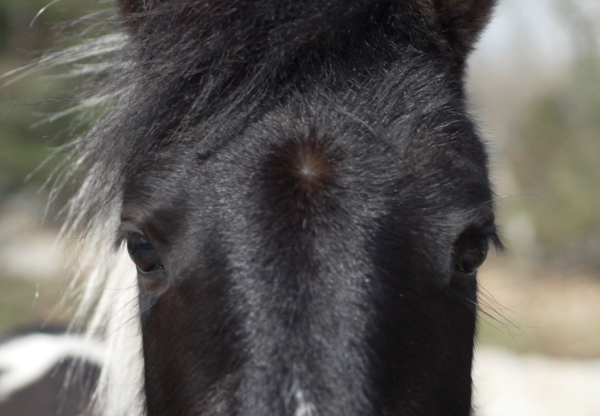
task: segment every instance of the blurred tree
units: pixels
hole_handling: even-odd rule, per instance
[[[48,148],[62,144],[68,136],[69,126],[73,119],[67,117],[34,130],[31,126],[40,121],[47,115],[63,110],[74,87],[64,80],[51,80],[38,77],[30,77],[13,84],[3,85],[7,80],[0,78],[0,202],[3,197],[18,190],[26,184],[25,177],[44,161],[50,152]],[[0,0],[0,75],[28,63],[57,43],[68,44],[68,22],[109,6],[90,1],[66,0],[51,4],[49,0]],[[55,164],[50,163],[28,182],[35,187],[40,187],[47,179],[50,172]]]
[[[538,241],[544,261],[554,259],[569,267],[578,266],[600,268],[600,174],[600,61],[589,59],[577,64],[568,82],[539,99],[525,116],[510,150],[515,175],[522,191],[540,197],[527,203],[527,209],[534,223]]]
[[[572,36],[573,48],[578,59],[587,59],[587,57],[594,55],[599,51],[600,29],[600,8],[596,2],[598,0],[579,0],[575,1],[571,0],[554,0],[553,2],[558,16],[570,30]]]

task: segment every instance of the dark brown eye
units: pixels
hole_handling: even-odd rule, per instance
[[[146,238],[140,234],[136,233],[131,233],[127,239],[127,249],[132,260],[136,265],[137,268],[140,273],[148,273],[162,268],[161,262],[156,251]]]
[[[455,273],[472,276],[476,274],[477,269],[481,266],[486,259],[489,247],[488,239],[484,238],[478,238],[471,241],[456,253],[455,264]]]

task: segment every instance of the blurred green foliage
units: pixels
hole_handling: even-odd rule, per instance
[[[8,85],[3,85],[8,79],[0,79],[0,198],[16,191],[25,184],[25,178],[39,166],[50,154],[50,148],[60,145],[69,137],[71,118],[67,117],[52,123],[43,124],[36,128],[32,127],[49,115],[65,108],[75,85],[64,80],[52,80],[38,76],[32,76]],[[29,63],[46,51],[69,42],[69,22],[108,6],[91,1],[71,0],[63,0],[51,5],[49,0],[0,0],[0,75]],[[57,161],[48,164],[30,179],[30,183],[38,187],[45,182]],[[42,13],[38,14],[45,6],[49,6]]]
[[[534,225],[539,252],[543,261],[550,261],[570,267],[600,267],[600,62],[596,60],[588,60],[577,65],[566,82],[545,95],[535,104],[525,116],[511,148],[514,173],[523,192],[539,197],[528,200],[525,207]]]
[[[64,285],[51,280],[36,282],[26,279],[1,279],[0,304],[0,335],[15,328],[33,323],[38,324],[43,324],[47,322],[70,322],[70,314],[67,307],[59,303],[65,289]]]

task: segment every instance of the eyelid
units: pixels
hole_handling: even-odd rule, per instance
[[[147,233],[145,232],[134,222],[126,220],[123,220],[117,229],[115,238],[114,243],[114,249],[118,250],[131,234],[138,234],[147,239]]]
[[[481,237],[486,238],[487,242],[499,252],[503,252],[505,249],[501,236],[496,223],[496,216],[493,210],[493,204],[487,204],[478,212],[476,221],[473,224],[477,234]]]
[[[480,236],[486,239],[488,244],[492,247],[499,253],[503,253],[505,250],[505,246],[503,242],[500,234],[495,222],[486,223],[481,230],[480,228]]]
[[[506,250],[498,231],[493,215],[482,222],[474,222],[464,229],[455,241],[454,244],[455,249],[463,247],[476,239],[484,239],[490,247],[493,247],[498,253],[502,253]]]

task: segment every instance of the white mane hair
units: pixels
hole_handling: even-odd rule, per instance
[[[82,134],[74,134],[69,143],[55,150],[50,157],[60,156],[64,160],[51,176],[49,204],[53,202],[64,187],[72,183],[78,183],[77,190],[61,213],[66,218],[59,237],[79,240],[81,249],[75,274],[63,302],[77,302],[71,328],[85,328],[88,338],[102,337],[106,346],[99,380],[90,405],[92,414],[100,416],[141,416],[145,414],[143,394],[143,365],[141,333],[138,311],[138,295],[136,270],[124,247],[114,247],[115,232],[118,225],[120,208],[116,191],[106,184],[117,183],[116,172],[110,171],[105,161],[94,160],[96,147],[102,139],[102,134],[111,121],[111,109],[118,108],[118,103],[127,99],[130,88],[125,82],[117,82],[128,66],[124,53],[127,36],[114,29],[114,11],[103,11],[83,18],[73,23],[89,25],[90,29],[83,34],[91,37],[63,50],[48,52],[34,62],[0,76],[5,85],[16,82],[24,78],[42,74],[58,69],[61,74],[52,77],[84,79],[84,86],[66,110],[48,116],[37,125],[75,114],[81,125],[90,121],[101,120]],[[97,17],[104,15],[103,22],[97,23]]]
[[[75,323],[87,316],[91,316],[87,325],[87,334],[91,337],[101,332],[106,344],[105,356],[92,405],[94,414],[106,416],[144,416],[143,383],[143,366],[141,334],[138,312],[138,295],[136,271],[125,249],[121,248],[116,252],[106,248],[110,244],[106,244],[95,249],[89,250],[84,265],[92,266],[92,271],[84,282],[73,287],[73,291],[79,291],[80,302]]]

